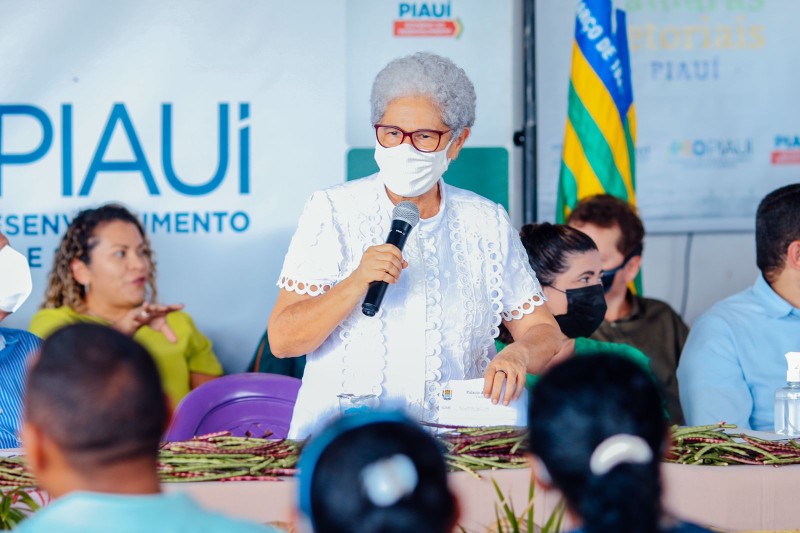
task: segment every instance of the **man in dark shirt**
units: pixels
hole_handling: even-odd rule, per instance
[[[643,224],[631,206],[625,202],[609,195],[597,195],[578,202],[567,223],[589,235],[598,246],[604,271],[603,278],[607,307],[604,321],[591,337],[598,340],[632,345],[646,354],[650,359],[651,370],[662,387],[671,422],[681,424],[684,419],[679,400],[676,372],[681,351],[688,335],[688,328],[679,315],[667,304],[661,301],[633,294],[629,287],[640,271],[644,232]]]

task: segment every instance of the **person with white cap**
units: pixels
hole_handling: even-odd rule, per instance
[[[599,352],[589,357],[572,358],[547,371],[533,388],[528,416],[529,449],[532,454],[532,468],[538,484],[560,491],[564,497],[569,518],[579,528],[574,533],[696,533],[709,531],[698,526],[679,521],[665,512],[662,505],[660,464],[667,442],[666,421],[662,413],[662,401],[656,383],[640,365],[616,355]]]
[[[23,330],[0,327],[0,448],[15,448],[19,446],[17,433],[21,423],[23,394],[29,358],[38,350],[40,343],[39,338]],[[10,314],[18,310],[28,297],[32,289],[31,275],[27,259],[9,245],[5,236],[0,232],[0,322]]]

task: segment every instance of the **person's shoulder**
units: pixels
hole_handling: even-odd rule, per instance
[[[693,328],[711,322],[735,322],[741,320],[748,320],[748,317],[752,318],[754,313],[761,312],[761,307],[754,299],[752,295],[752,287],[749,287],[744,290],[727,297],[715,303],[698,317]]]
[[[343,213],[350,215],[354,213],[372,209],[380,201],[380,195],[383,191],[383,186],[378,177],[378,173],[331,186],[314,191],[307,200],[303,213],[315,217],[326,216],[339,216]]]
[[[688,332],[689,328],[679,313],[674,310],[669,304],[661,300],[634,295],[633,297],[637,300],[640,311],[636,313],[636,316],[648,322],[656,321],[655,322],[669,328],[677,333],[678,337],[684,339]],[[678,342],[682,345],[682,340]]]
[[[58,531],[62,533],[72,533],[85,532],[84,524],[78,524],[70,525],[69,515],[74,511],[75,501],[76,500],[72,494],[68,494],[59,498],[48,504],[21,522],[14,530],[16,533],[44,533],[54,531]]]
[[[603,351],[633,356],[640,356],[646,358],[643,352],[637,348],[628,344],[604,341],[586,337],[579,337],[575,339],[575,350],[576,354],[590,353],[592,352]]]
[[[33,318],[41,317],[48,318],[59,318],[70,319],[75,321],[79,321],[82,315],[70,307],[68,306],[61,306],[56,308],[43,308],[34,313]]]
[[[728,296],[713,305],[711,309],[717,308],[722,309],[730,308],[731,309],[742,309],[751,307],[755,304],[757,304],[757,297],[755,294],[756,285],[751,285],[729,296]]]
[[[328,187],[317,191],[314,195],[323,195],[333,200],[342,197],[347,197],[369,195],[375,194],[382,186],[379,180],[379,175],[376,173],[371,175],[337,184]]]
[[[60,307],[46,307],[35,312],[30,320],[39,319],[49,319],[53,320],[57,319],[64,320],[68,320],[71,322],[80,322],[84,315],[81,314],[67,305],[63,305]]]
[[[277,530],[268,526],[263,526],[254,522],[228,516],[212,510],[205,509],[192,498],[187,495],[175,493],[163,496],[164,501],[170,503],[176,514],[173,518],[179,519],[190,530],[201,533],[206,532],[224,531],[230,533],[264,533],[277,532]]]
[[[464,189],[448,184],[445,181],[444,185],[446,197],[449,202],[458,205],[464,204],[469,205],[473,205],[494,210],[498,210],[500,206],[495,202],[472,191]]]
[[[667,314],[679,317],[679,314],[667,303],[661,300],[636,295],[632,296],[637,299],[642,309],[645,309],[648,314]]]
[[[508,231],[511,226],[511,221],[504,207],[497,203],[474,192],[456,187],[445,183],[446,208],[455,212],[462,223],[474,225],[474,229],[480,233],[485,232],[492,233]]]
[[[173,320],[177,323],[194,323],[192,317],[187,311],[183,310],[175,311],[168,314],[167,316],[171,323]]]
[[[186,310],[181,310],[179,311],[175,311],[167,315],[167,320],[169,324],[177,334],[180,334],[178,330],[182,331],[198,329],[191,315]]]
[[[601,352],[609,353],[625,357],[640,364],[650,372],[649,360],[648,356],[641,350],[629,344],[604,341],[586,337],[580,337],[575,339],[575,351],[576,355],[583,355]]]
[[[62,306],[57,308],[44,308],[39,310],[32,316],[29,328],[30,332],[42,338],[46,338],[56,330],[67,325],[85,321],[84,316],[67,306]]]
[[[28,331],[20,329],[0,327],[0,335],[7,339],[14,339],[19,341],[28,346],[38,346],[41,342],[41,338],[38,336]]]

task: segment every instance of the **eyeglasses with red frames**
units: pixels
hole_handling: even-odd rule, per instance
[[[439,131],[435,130],[423,129],[407,132],[396,126],[380,124],[375,124],[376,138],[380,145],[386,148],[392,148],[398,146],[404,142],[406,137],[411,138],[411,143],[415,148],[421,152],[433,152],[437,150],[440,144],[442,136],[450,132],[452,130]]]

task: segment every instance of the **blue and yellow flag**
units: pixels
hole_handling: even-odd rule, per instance
[[[625,200],[635,207],[635,121],[625,14],[622,10],[613,10],[612,0],[587,0],[579,3],[577,11],[568,104],[568,113],[560,173],[556,214],[558,223],[564,223],[577,202],[584,197],[605,193]],[[612,25],[613,14],[616,28]]]

